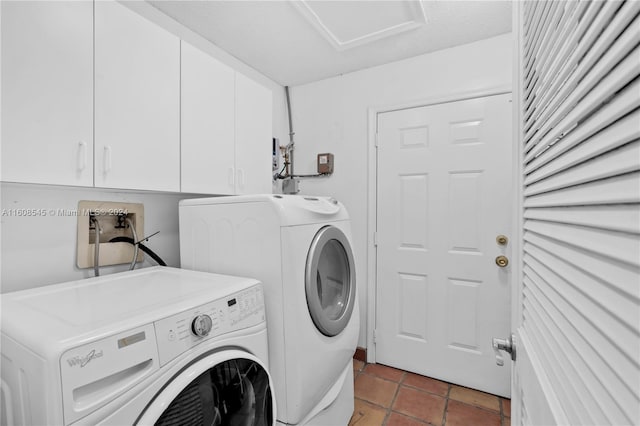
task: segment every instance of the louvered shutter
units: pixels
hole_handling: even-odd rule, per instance
[[[640,1],[528,1],[522,6],[519,86],[523,199],[521,329],[536,349],[535,356],[545,376],[543,380],[555,394],[546,396],[556,402],[561,420],[573,425],[615,425],[640,424],[640,81]],[[528,404],[526,394],[521,400],[522,424],[529,424],[533,403]]]

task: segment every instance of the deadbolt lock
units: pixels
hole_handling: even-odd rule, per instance
[[[499,235],[496,237],[496,241],[498,245],[506,245],[508,242],[508,238],[504,235]]]
[[[508,265],[509,261],[507,257],[503,255],[499,255],[501,256],[496,257],[495,261],[496,265],[497,265],[502,268],[506,267]]]

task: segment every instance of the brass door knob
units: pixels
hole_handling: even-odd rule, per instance
[[[504,235],[498,235],[496,238],[496,243],[499,245],[506,245],[508,242],[508,238]]]
[[[506,267],[508,265],[509,261],[507,257],[503,255],[499,255],[501,256],[496,257],[495,261],[496,265],[497,265],[502,268]]]

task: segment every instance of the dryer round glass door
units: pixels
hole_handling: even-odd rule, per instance
[[[206,367],[201,373],[203,365],[201,360],[198,367],[185,369],[162,391],[154,399],[136,424],[153,424],[161,426],[176,425],[247,426],[272,426],[274,419],[274,400],[271,391],[269,376],[264,367],[256,360],[245,358],[233,358]],[[193,378],[196,375],[195,379],[184,381],[181,377]]]
[[[341,230],[333,226],[327,226],[320,229],[313,239],[307,256],[305,280],[306,297],[310,315],[317,329],[326,336],[334,336],[340,333],[347,325],[351,317],[355,302],[355,269],[352,251],[348,239]]]

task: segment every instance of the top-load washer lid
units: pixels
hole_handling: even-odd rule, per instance
[[[349,322],[354,307],[356,295],[355,266],[351,247],[346,236],[339,228],[329,225],[320,229],[312,241],[307,257],[305,276],[305,286],[307,303],[311,317],[317,329],[326,336],[334,336],[342,332]]]
[[[259,282],[254,279],[214,274],[164,267],[153,267],[20,291],[0,295],[0,302],[2,310],[2,332],[18,341],[36,353],[46,357],[91,340],[126,330],[139,325],[152,323],[156,320],[248,288]]]

